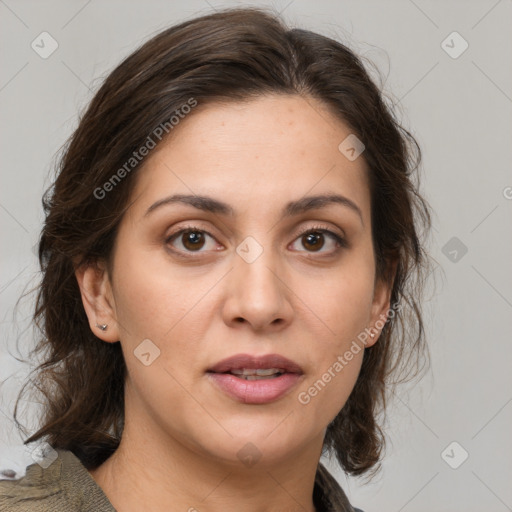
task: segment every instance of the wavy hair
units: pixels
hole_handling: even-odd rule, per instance
[[[386,96],[371,79],[361,59],[343,43],[307,30],[287,27],[279,16],[260,8],[234,8],[191,19],[160,32],[130,55],[108,75],[83,113],[78,126],[63,149],[56,170],[56,178],[43,197],[45,217],[38,248],[42,278],[38,287],[33,321],[39,334],[30,356],[43,356],[29,381],[20,390],[13,413],[18,429],[18,403],[29,382],[42,394],[44,408],[39,428],[24,444],[43,438],[54,447],[71,450],[89,470],[98,466],[114,452],[120,443],[124,422],[124,384],[126,369],[119,343],[104,343],[90,330],[74,272],[77,264],[89,264],[101,258],[109,262],[118,227],[127,207],[140,163],[109,191],[108,200],[98,200],[98,192],[157,128],[169,120],[193,96],[201,106],[216,101],[243,101],[266,94],[299,95],[319,100],[366,145],[362,156],[368,164],[371,201],[372,236],[376,263],[376,278],[391,280],[391,263],[397,263],[390,303],[397,306],[396,313],[385,323],[378,342],[365,350],[361,370],[351,396],[327,429],[323,453],[334,454],[345,472],[352,475],[374,474],[379,467],[386,438],[378,414],[386,411],[386,398],[393,386],[419,374],[420,363],[430,360],[420,304],[430,260],[418,231],[430,229],[429,205],[419,192],[418,172],[422,153],[416,140],[398,121],[395,110],[385,104]]]

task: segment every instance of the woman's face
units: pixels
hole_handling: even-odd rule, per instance
[[[389,289],[380,284],[374,289],[375,265],[371,234],[370,198],[365,161],[338,147],[352,132],[312,98],[265,96],[246,103],[200,105],[171,132],[172,137],[149,155],[138,176],[132,202],[121,222],[113,255],[113,270],[105,297],[112,309],[109,316],[93,317],[92,323],[109,323],[108,335],[94,332],[106,340],[120,340],[127,367],[126,417],[163,442],[182,445],[204,457],[238,463],[247,457],[272,463],[311,448],[319,455],[326,428],[343,407],[357,379],[363,357],[361,332],[372,326],[389,307]],[[246,379],[240,373],[255,366],[264,369],[288,370],[280,376]],[[255,360],[266,355],[279,355],[297,365],[289,368],[281,359]],[[339,195],[336,201],[312,200],[308,198]],[[249,356],[228,361],[222,368],[218,363],[237,355]],[[182,201],[170,200],[175,195],[185,196]]]

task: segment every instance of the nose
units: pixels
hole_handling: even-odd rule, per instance
[[[290,324],[293,316],[293,310],[290,298],[292,293],[285,270],[276,261],[270,250],[263,250],[262,254],[254,261],[250,262],[236,254],[234,258],[233,269],[228,275],[229,280],[226,299],[223,308],[223,315],[225,323],[231,327],[236,327],[242,324],[247,324],[255,331],[278,331]]]

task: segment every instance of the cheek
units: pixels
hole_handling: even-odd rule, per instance
[[[161,338],[164,333],[169,332],[178,321],[185,316],[192,306],[196,293],[184,292],[187,288],[183,280],[183,275],[176,266],[170,265],[166,260],[163,247],[161,251],[152,249],[147,251],[131,249],[126,243],[127,250],[119,251],[115,261],[116,275],[114,281],[114,288],[117,318],[126,336],[130,338],[149,337]]]
[[[195,269],[186,272],[177,265],[171,265],[163,250],[139,251],[128,249],[118,255],[116,262],[116,274],[114,290],[116,301],[116,314],[120,329],[120,338],[126,354],[130,357],[144,339],[149,339],[160,351],[157,362],[163,365],[173,373],[183,373],[183,368],[194,369],[194,361],[200,352],[207,328],[212,321],[212,314],[216,311],[212,304],[216,292],[215,285],[220,277],[212,272]],[[187,374],[182,378],[191,380],[192,374]]]
[[[363,348],[356,353],[349,351],[340,351],[333,354],[318,365],[318,371],[307,380],[298,392],[297,399],[303,419],[314,418],[319,424],[328,425],[337,415],[345,404],[353,389],[358,377],[363,357]],[[346,353],[350,354],[347,359]]]
[[[373,291],[373,274],[370,262],[355,258],[340,268],[340,272],[334,277],[317,282],[315,293],[308,295],[308,301],[316,317],[321,320],[315,340],[315,349],[311,353],[314,371],[299,391],[298,402],[305,407],[304,412],[323,419],[327,424],[334,418],[345,404],[358,378],[363,358],[364,350],[361,338],[369,324]]]
[[[295,289],[310,310],[309,316],[313,315],[319,322],[319,333],[318,339],[323,341],[326,345],[325,353],[332,357],[333,352],[326,347],[330,346],[338,351],[343,350],[346,345],[367,327],[370,317],[373,295],[373,273],[371,267],[356,260],[356,264],[340,266],[339,272],[333,272],[326,276],[316,279],[306,276],[302,278]]]

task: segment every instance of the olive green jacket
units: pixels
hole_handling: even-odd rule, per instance
[[[109,500],[81,462],[71,451],[57,449],[58,457],[52,464],[45,468],[36,463],[27,467],[25,476],[19,479],[0,479],[0,512],[116,512]],[[317,512],[356,512],[359,510],[352,508],[343,490],[322,464],[319,464],[315,482],[313,499]]]

